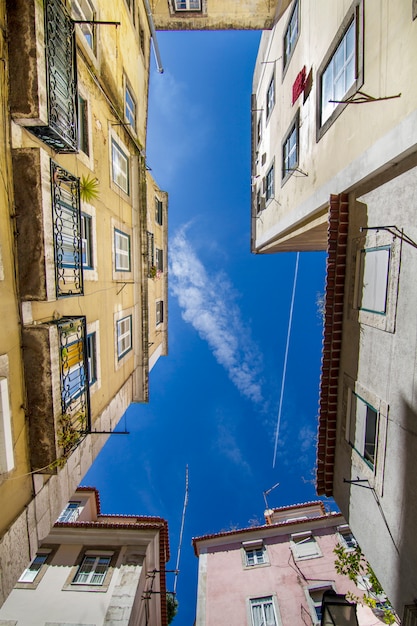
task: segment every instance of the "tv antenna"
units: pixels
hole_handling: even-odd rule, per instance
[[[180,557],[181,551],[183,534],[185,519],[186,510],[188,503],[188,463],[186,466],[185,489],[184,502],[183,507],[181,524],[179,541],[175,571],[174,582],[173,594],[176,595],[176,591],[179,569]]]
[[[279,486],[280,483],[279,482],[275,484],[271,487],[271,488],[263,492],[264,499],[265,501],[266,509],[268,509],[270,508],[268,504],[267,497],[275,488]]]

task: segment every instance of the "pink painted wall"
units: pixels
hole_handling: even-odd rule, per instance
[[[321,584],[317,581],[333,581],[336,592],[345,594],[349,591],[361,596],[360,590],[347,577],[338,575],[334,567],[335,556],[333,551],[340,538],[335,527],[312,530],[323,556],[295,561],[290,546],[290,533],[301,530],[292,525],[287,534],[264,540],[270,564],[248,567],[244,563],[244,551],[242,547],[242,536],[233,536],[229,544],[207,549],[206,626],[244,626],[251,623],[248,608],[248,598],[276,595],[282,626],[312,625],[311,609],[304,590],[312,586]],[[358,615],[361,626],[368,626],[382,624],[370,609],[358,607]],[[262,529],[254,530],[252,539],[262,538]],[[336,523],[342,523],[339,516]],[[204,549],[202,544],[200,550]]]

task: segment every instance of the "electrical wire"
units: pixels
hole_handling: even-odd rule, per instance
[[[280,397],[275,436],[274,453],[272,467],[275,468],[276,459],[278,442],[281,419],[283,398],[285,385],[290,337],[291,333],[294,304],[298,272],[299,258],[299,252],[297,252],[293,284],[288,327],[287,332],[286,345],[284,358],[283,373],[281,387]]]
[[[181,524],[179,542],[175,572],[173,591],[174,595],[176,594],[176,590],[178,577],[181,550],[183,534],[185,519],[186,510],[188,503],[188,464],[186,467],[186,477],[185,492],[183,508]]]

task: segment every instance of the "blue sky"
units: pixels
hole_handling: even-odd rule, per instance
[[[118,429],[128,428],[130,436],[112,436],[83,482],[99,488],[103,513],[160,515],[169,521],[172,559],[168,567],[175,567],[183,503],[186,464],[189,468],[189,497],[178,583],[179,612],[174,622],[176,626],[194,624],[198,564],[191,546],[191,537],[249,524],[254,519],[263,524],[264,492],[279,481],[280,485],[269,496],[270,507],[315,499],[314,472],[322,324],[317,309],[317,296],[324,292],[325,260],[324,253],[301,253],[276,466],[271,468],[296,254],[254,255],[250,254],[250,101],[252,76],[260,35],[255,32],[229,32],[157,33],[165,73],[151,72],[147,161],[159,186],[169,192],[169,356],[160,359],[150,375],[150,404],[130,406]],[[173,587],[172,576],[168,578],[168,589]]]

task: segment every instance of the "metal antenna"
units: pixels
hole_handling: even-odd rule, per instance
[[[182,515],[182,519],[181,524],[179,541],[175,571],[174,583],[173,592],[174,596],[176,594],[176,590],[179,570],[180,557],[181,551],[183,534],[185,519],[186,510],[188,503],[188,463],[186,466],[186,474],[185,491],[183,508]]]
[[[266,496],[271,492],[277,487],[278,487],[280,483],[277,483],[274,485],[269,489],[263,492],[264,499],[265,501],[266,509],[269,509],[269,507]]]

